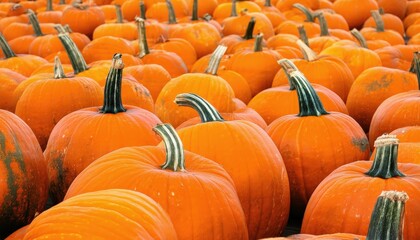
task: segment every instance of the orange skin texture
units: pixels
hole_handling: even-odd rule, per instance
[[[27,230],[27,228],[30,226],[28,225],[25,226],[21,228],[20,228],[14,232],[6,238],[4,239],[7,240],[22,240],[26,234]]]
[[[389,29],[385,29],[385,31],[383,32],[378,32],[375,28],[369,27],[365,28],[363,28],[360,32],[365,38],[367,40],[375,40],[377,39],[386,41],[392,45],[397,45],[406,43],[405,42],[403,36],[399,33],[393,30]]]
[[[419,88],[416,76],[412,73],[401,70],[382,67],[373,67],[363,72],[354,82],[350,90],[346,104],[350,115],[359,123],[366,132],[368,132],[373,115],[382,102],[394,95],[406,91],[415,90]]]
[[[226,171],[218,164],[202,156],[185,150],[185,172],[175,172],[170,169],[164,170],[160,167],[165,161],[166,153],[164,148],[159,146],[145,146],[138,147],[121,148],[98,159],[90,165],[75,179],[66,195],[66,199],[70,199],[79,194],[105,189],[119,188],[126,189],[134,189],[151,197],[168,213],[174,225],[179,239],[248,239],[245,217],[232,180]]]
[[[24,240],[35,239],[56,239],[59,237],[65,239],[78,239],[82,238],[97,239],[135,239],[139,237],[149,240],[156,239],[177,239],[176,233],[173,225],[168,215],[161,206],[152,199],[144,194],[135,191],[122,189],[110,189],[91,193],[82,194],[62,202],[52,207],[41,214],[29,225]]]
[[[346,103],[347,96],[354,79],[350,69],[342,60],[337,57],[324,55],[320,55],[315,59],[311,61],[306,60],[302,59],[296,59],[292,61],[296,66],[307,78],[309,82],[319,84],[324,86],[330,89],[338,95]],[[272,83],[272,87],[288,84],[288,80],[286,75],[283,70],[279,70],[275,76]]]
[[[381,60],[377,53],[371,50],[357,46],[354,44],[342,44],[340,41],[321,51],[320,55],[330,55],[335,56],[339,58],[345,62],[350,69],[355,79],[365,70],[372,67],[378,66],[382,66]],[[344,41],[349,41],[347,40],[341,40]]]
[[[14,97],[13,94],[14,90],[18,87],[18,85],[26,79],[26,77],[21,74],[6,68],[0,68],[0,97],[1,95],[0,104],[0,109],[9,110],[7,111],[13,112],[15,111],[16,103],[17,102]]]
[[[296,234],[285,237],[266,238],[261,240],[285,240],[289,239],[296,240],[309,240],[307,239],[314,240],[320,240],[318,239],[330,240],[334,239],[335,240],[364,240],[367,238],[364,236],[347,233],[336,233],[332,234],[315,235],[307,234]]]
[[[317,36],[319,36],[320,32],[320,28],[319,24],[312,22],[305,22],[307,21],[302,22],[291,20],[286,20],[275,27],[275,34],[280,34],[278,33],[287,34],[291,34],[296,36],[299,37],[298,27],[302,25],[303,25],[309,38]]]
[[[50,195],[57,201],[62,200],[68,187],[76,176],[93,161],[107,153],[122,147],[131,146],[154,145],[159,142],[159,138],[151,129],[161,122],[154,114],[146,110],[133,106],[125,106],[127,111],[114,114],[105,114],[99,112],[99,107],[95,107],[87,108],[72,112],[64,117],[56,126],[51,133],[50,138],[44,153],[48,166],[48,173],[50,184]],[[104,139],[112,139],[112,141],[104,141]]]
[[[64,9],[62,14],[61,23],[64,27],[67,23],[71,29],[75,32],[82,33],[86,35],[91,39],[95,28],[100,25],[105,23],[105,15],[102,10],[102,9],[96,6],[89,6],[85,5],[83,10],[71,5]]]
[[[394,190],[406,192],[410,197],[405,206],[405,210],[403,234],[403,239],[416,239],[419,233],[418,227],[420,223],[419,213],[420,209],[419,193],[420,181],[420,166],[416,164],[404,163],[398,164],[398,169],[407,176],[405,177],[395,177],[387,179],[383,179],[378,177],[371,177],[365,174],[371,167],[373,161],[358,161],[338,168],[326,178],[323,181],[312,195],[311,199],[308,204],[302,224],[301,233],[322,234],[341,232],[366,235],[372,211],[376,202],[378,196],[384,191]]]
[[[168,8],[166,2],[162,0],[159,0],[146,9],[146,18],[155,19],[161,22],[164,22],[168,20]],[[185,17],[189,15],[188,5],[185,0],[173,0],[175,1],[171,1],[173,5],[176,17],[179,18]],[[138,9],[138,3],[134,8]],[[138,12],[137,15],[141,15]]]
[[[103,24],[99,26],[95,29],[93,33],[92,38],[95,39],[105,36],[110,36],[122,38],[130,41],[138,38],[138,32],[137,25],[132,22],[114,23],[116,22],[112,23],[109,23]]]
[[[15,113],[21,118],[30,126],[37,138],[42,149],[45,149],[50,133],[59,120],[69,113],[82,108],[100,105],[103,100],[103,92],[101,86],[91,79],[78,77],[74,78],[54,79],[54,78],[39,80],[29,85],[22,94],[17,102]]]
[[[178,105],[173,102],[177,95],[183,93],[194,93],[200,96],[206,100],[220,112],[231,112],[235,110],[234,93],[229,84],[221,77],[209,74],[201,73],[188,73],[176,78],[174,78],[165,85],[161,91],[155,103],[155,110],[156,114],[163,122],[167,122],[171,124],[176,128],[182,123],[187,120],[198,115],[193,109],[178,106]]]
[[[48,63],[48,61],[40,57],[35,55],[26,54],[23,54],[19,55],[15,56],[17,57],[12,57],[0,60],[0,68],[7,68],[14,71],[19,73],[25,76],[25,77],[29,77],[32,73],[36,69],[44,64]]]
[[[18,117],[12,113],[6,110],[0,110],[0,184],[0,224],[2,227],[0,230],[0,237],[4,238],[16,230],[32,221],[36,214],[44,210],[48,195],[48,183],[45,159],[35,136],[29,127]]]
[[[299,109],[298,96],[296,90],[290,90],[290,85],[283,85],[281,86],[273,87],[260,92],[248,103],[248,107],[252,108],[260,114],[268,125],[280,117],[290,114],[299,114]],[[324,106],[327,111],[341,112],[348,115],[348,112],[345,104],[340,97],[329,89],[321,85],[315,84],[311,84],[314,88]],[[267,107],[269,106],[276,106],[274,107]]]
[[[334,170],[338,167],[348,163],[362,159],[368,159],[370,153],[367,138],[363,130],[354,119],[345,114],[337,112],[317,117],[313,116],[301,117],[294,115],[288,115],[278,118],[269,125],[266,130],[278,148],[283,158],[288,173],[291,190],[291,213],[298,215],[303,213],[310,197],[320,182]]]
[[[378,10],[378,4],[376,0],[336,0],[333,4],[333,10],[337,13],[343,16],[346,20],[349,26],[349,29],[360,28],[363,24],[371,15],[370,10]]]
[[[406,29],[410,26],[414,24],[418,20],[420,16],[420,12],[416,12],[406,16],[403,21],[404,28]]]
[[[381,15],[382,19],[383,20],[385,29],[393,30],[397,32],[402,36],[403,36],[405,31],[404,28],[403,22],[401,19],[394,15],[389,13],[386,13]],[[370,27],[375,28],[376,26],[376,24],[373,18],[374,17],[369,17],[364,23],[363,28]]]
[[[237,16],[233,17],[229,17],[223,20],[221,24],[223,28],[222,31],[223,35],[226,36],[233,34],[236,34],[241,36],[245,35],[246,30],[251,18],[254,17],[255,19],[255,26],[253,32],[253,36],[259,33],[263,33],[264,40],[274,36],[274,29],[272,24],[267,16],[260,12],[256,12],[252,13],[245,12]]]
[[[382,65],[384,67],[403,70],[404,71],[408,71],[406,70],[410,69],[411,63],[407,61],[403,58],[402,52],[399,49],[392,46],[387,46],[375,50],[375,51],[381,59]]]
[[[227,2],[220,2],[220,0],[218,5],[215,9],[212,15],[214,19],[220,23],[225,19],[231,16],[231,11],[232,5],[231,1]],[[252,1],[237,1],[236,4],[236,11],[237,15],[240,15],[242,11],[246,9],[247,13],[256,12],[261,12],[261,8],[259,5]]]
[[[176,54],[176,53],[164,50],[155,49],[151,49],[149,54],[147,54],[141,58],[144,64],[157,64],[162,66],[168,71],[172,78],[178,77],[186,73],[188,73],[188,68],[187,66],[181,57]]]
[[[83,56],[87,64],[100,60],[107,60],[112,58],[113,54],[117,52],[120,53],[124,53],[134,55],[135,51],[133,47],[129,41],[122,38],[110,36],[103,36],[92,41],[85,46],[82,51]]]
[[[258,238],[280,234],[284,229],[287,222],[290,204],[289,183],[286,170],[280,154],[268,135],[264,130],[254,124],[247,121],[227,121],[223,122],[211,122],[198,124],[180,129],[178,133],[183,143],[185,149],[206,157],[222,165],[232,178],[235,184],[241,204],[247,219],[248,230],[250,239],[260,239]],[[254,161],[258,159],[258,163]]]
[[[383,8],[384,12],[392,14],[396,16],[400,19],[402,19],[405,17],[407,8],[408,1],[406,0],[377,0],[379,8]]]
[[[222,70],[224,69],[217,71],[217,75],[226,80],[232,88],[235,94],[235,97],[239,99],[245,103],[246,104],[250,101],[252,96],[251,89],[248,83],[244,77],[240,74],[232,70]]]
[[[121,90],[122,98],[122,102],[127,105],[129,105],[136,106],[154,113],[154,101],[149,91],[145,86],[138,82],[133,78],[129,77],[123,77],[122,82]]]
[[[198,17],[203,17],[206,13],[211,14],[212,14],[218,5],[218,0],[208,0],[206,1],[198,1]],[[188,4],[188,9],[191,16],[191,14],[193,5],[193,1],[195,0],[186,0],[186,1]]]
[[[384,133],[390,132],[398,128],[406,126],[414,126],[420,124],[420,108],[419,110],[420,102],[420,90],[412,90],[410,91],[402,92],[386,99],[386,100],[382,102],[373,115],[369,131],[369,141],[373,144],[374,140],[378,137]]]
[[[293,5],[295,3],[299,3],[310,9],[315,10],[317,10],[319,7],[319,1],[317,0],[278,0],[275,6],[281,11],[285,11],[290,10],[294,8]]]

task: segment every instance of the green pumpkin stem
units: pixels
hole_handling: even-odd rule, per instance
[[[396,177],[404,177],[405,175],[398,170],[397,157],[398,159],[398,140],[395,135],[384,134],[376,139],[375,144],[376,152],[371,168],[365,174],[371,177],[377,177],[385,179]]]
[[[139,5],[140,11],[140,18],[142,18],[142,19],[146,20],[146,10],[145,5],[143,0],[141,0]]]
[[[255,37],[254,48],[254,52],[259,52],[263,51],[263,35],[264,34],[260,33]]]
[[[313,116],[320,116],[324,115],[329,114],[324,108],[320,100],[318,95],[313,88],[309,82],[301,72],[297,70],[290,72],[290,80],[294,85],[297,91],[299,103],[299,112],[298,117]],[[286,60],[279,60],[280,65]],[[291,61],[289,64],[294,65]]]
[[[9,44],[2,33],[0,31],[0,46],[6,59],[14,57],[18,57],[17,56],[11,48]]]
[[[197,21],[199,20],[198,13],[198,0],[193,0],[192,13],[191,20],[193,21]]]
[[[414,57],[410,68],[409,71],[415,74],[416,74],[417,77],[419,90],[420,90],[420,52],[418,51],[416,52],[414,52]]]
[[[282,68],[285,73],[288,80],[289,86],[290,86],[289,90],[291,90],[291,91],[296,89],[293,82],[292,82],[290,73],[294,71],[298,71],[297,67],[288,59],[281,59],[283,60],[279,60],[278,63]]]
[[[366,237],[367,240],[375,240],[379,239],[384,240],[403,240],[403,226],[405,211],[405,204],[408,199],[408,195],[404,192],[392,191],[383,191],[376,201],[371,217],[368,230]]]
[[[222,45],[218,45],[218,46],[212,54],[207,68],[205,71],[205,73],[211,74],[213,75],[217,75],[217,73],[221,60],[227,49],[227,47]]]
[[[366,40],[362,34],[355,28],[350,31],[353,36],[357,39],[361,47],[366,48],[368,48],[368,45]]]
[[[60,60],[58,56],[57,55],[54,59],[54,79],[61,79],[66,78],[66,76],[64,72],[63,67]]]
[[[272,0],[265,0],[264,6],[267,7],[271,7],[272,6],[271,1]]]
[[[66,31],[64,27],[60,24],[56,24],[55,23],[54,28],[57,32],[58,33],[64,33],[62,34],[66,33]]]
[[[123,23],[124,21],[123,14],[121,8],[121,6],[119,5],[115,5],[116,17],[116,23]]]
[[[248,24],[245,34],[243,38],[244,39],[246,40],[253,39],[253,32],[255,27],[255,23],[256,23],[255,17],[251,17],[251,18]]]
[[[296,4],[291,5],[301,11],[305,15],[307,23],[308,22],[314,22],[315,20],[315,18],[313,14],[310,9],[307,8],[303,5],[299,3],[294,3]]]
[[[79,50],[74,42],[67,33],[59,33],[58,36],[64,47],[72,65],[75,74],[85,71],[89,68],[82,54]]]
[[[103,106],[100,110],[101,113],[110,113],[114,114],[127,111],[122,104],[121,95],[122,74],[123,72],[124,64],[122,60],[122,55],[119,53],[113,55],[112,64],[110,70],[107,76],[104,91],[104,102]]]
[[[375,22],[376,26],[376,31],[379,32],[384,32],[385,30],[385,26],[381,15],[379,11],[377,10],[373,10],[372,9],[371,14]]]
[[[38,36],[42,36],[45,34],[43,34],[37,17],[34,11],[30,9],[28,9],[27,12],[28,17],[34,31],[34,35],[38,37]]]
[[[159,124],[152,129],[163,139],[166,151],[166,159],[164,165],[161,166],[162,169],[170,169],[176,172],[180,171],[181,172],[186,172],[185,165],[185,159],[183,146],[182,142],[173,126],[169,124]]]
[[[168,9],[168,24],[176,24],[177,22],[177,21],[174,8],[172,3],[171,0],[166,0],[166,4]]]
[[[192,93],[185,93],[181,94],[178,94],[175,99],[175,103],[179,106],[185,106],[190,107],[196,110],[198,113],[200,117],[202,123],[217,121],[224,121],[224,120],[220,114],[209,102],[197,95]]]
[[[53,11],[53,1],[51,0],[47,0],[46,5],[46,9],[44,10],[49,11]]]
[[[318,57],[316,53],[307,45],[301,40],[299,39],[298,38],[297,43],[300,48],[302,53],[303,53],[304,59],[310,62],[315,61]]]
[[[150,52],[147,41],[146,32],[145,23],[144,19],[140,18],[136,18],[135,20],[137,24],[138,28],[138,37],[140,52],[139,51],[138,57],[140,57],[141,58],[150,53]]]
[[[298,27],[299,36],[300,40],[302,40],[308,47],[309,45],[309,39],[308,39],[306,31],[304,25],[301,25],[299,26]]]
[[[318,18],[320,26],[320,31],[321,29],[320,36],[330,36],[328,25],[324,15],[322,11],[318,11],[320,12],[316,13],[315,17]]]
[[[385,13],[385,12],[384,10],[381,6],[378,10],[380,14],[380,15],[384,15]]]
[[[230,17],[234,17],[238,16],[237,11],[236,0],[232,0],[231,8],[231,12]]]

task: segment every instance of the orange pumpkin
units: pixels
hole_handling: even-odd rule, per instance
[[[13,112],[15,111],[16,103],[13,93],[20,83],[26,79],[26,77],[21,74],[6,68],[0,68],[0,96],[2,96],[1,100],[0,101],[0,109],[9,110],[7,111]]]
[[[377,0],[335,0],[333,4],[333,10],[337,13],[343,16],[346,20],[348,24],[350,29],[356,28],[360,28],[363,24],[370,16],[370,10],[378,10],[378,5]]]

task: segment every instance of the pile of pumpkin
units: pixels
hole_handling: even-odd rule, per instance
[[[102,0],[75,2],[61,0],[15,1],[0,2],[0,207],[0,239],[244,239],[281,238],[289,221],[298,222],[300,234],[292,235],[289,239],[418,239],[420,235],[420,74],[420,0],[408,0]]]

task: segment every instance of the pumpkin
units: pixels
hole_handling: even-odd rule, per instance
[[[232,180],[226,171],[218,164],[202,156],[183,149],[181,141],[175,130],[168,124],[160,124],[153,128],[163,139],[165,147],[159,146],[128,147],[119,149],[99,158],[78,175],[71,185],[66,195],[66,199],[71,200],[79,194],[113,188],[134,189],[151,197],[162,206],[169,215],[175,227],[179,239],[248,239],[245,217]]]
[[[249,12],[261,12],[261,8],[259,5],[252,1],[229,0],[229,2],[219,2],[218,6],[215,8],[212,14],[213,18],[220,23],[225,19],[229,17],[233,17],[238,15],[239,14],[245,9]]]
[[[8,236],[7,237],[5,240],[22,240],[26,234],[27,230],[27,229],[29,225],[26,225],[22,227],[17,230]]]
[[[372,40],[379,39],[384,40],[391,44],[392,45],[404,44],[405,42],[403,36],[399,33],[395,31],[392,29],[386,29],[385,26],[384,22],[381,15],[378,10],[374,10],[376,11],[372,11],[372,16],[375,22],[376,27],[365,27],[360,30],[360,33],[364,36],[366,40]]]
[[[377,196],[383,191],[393,190],[406,192],[412,198],[407,203],[405,207],[404,227],[402,233],[404,239],[412,239],[420,233],[417,227],[420,223],[418,216],[420,208],[419,194],[420,180],[419,170],[420,166],[416,164],[404,163],[397,163],[398,159],[398,140],[393,136],[389,136],[385,135],[375,141],[375,146],[377,150],[374,161],[358,161],[341,166],[324,179],[312,195],[306,209],[302,224],[301,233],[322,234],[342,232],[364,235],[368,234],[368,225],[370,220],[370,216]],[[335,220],[331,221],[332,216]]]
[[[364,23],[363,28],[370,27],[374,27],[381,24],[382,21],[384,29],[389,29],[393,30],[397,32],[402,36],[404,36],[405,30],[402,19],[395,15],[390,13],[385,13],[383,8],[381,8],[377,11],[380,13],[381,19],[376,19],[380,21],[377,24],[373,16],[369,17]],[[377,13],[371,13],[373,14],[371,15],[375,14]]]
[[[106,60],[111,58],[116,51],[122,54],[134,55],[135,53],[134,47],[131,45],[130,41],[120,37],[116,37],[108,35],[106,36],[99,37],[86,44],[82,51],[82,54],[87,64],[97,61],[102,60]]]
[[[378,6],[384,10],[384,12],[392,14],[402,19],[406,16],[406,13],[408,2],[407,0],[378,0]]]
[[[62,202],[52,207],[41,214],[28,226],[24,240],[61,237],[65,239],[88,238],[104,239],[109,238],[116,239],[134,239],[140,236],[143,239],[177,239],[176,233],[173,225],[168,215],[162,207],[155,201],[144,194],[132,190],[118,189],[110,189],[95,192],[82,194]]]
[[[337,112],[326,112],[318,96],[312,87],[298,70],[291,73],[291,80],[294,84],[297,91],[299,103],[299,114],[294,114],[286,115],[277,119],[267,126],[266,130],[278,148],[283,157],[289,177],[291,188],[291,214],[297,217],[302,216],[308,201],[313,192],[321,181],[329,174],[338,167],[347,163],[369,157],[369,146],[367,138],[363,130],[357,122],[349,116],[345,114]]]
[[[33,132],[27,124],[14,114],[6,110],[0,109],[0,159],[1,163],[0,174],[0,226],[0,238],[4,238],[19,228],[30,223],[36,215],[43,211],[47,202],[48,182],[45,160],[40,147]]]
[[[113,150],[126,146],[131,146],[152,145],[157,144],[159,140],[152,130],[152,127],[161,121],[151,112],[135,106],[123,106],[121,100],[121,90],[122,72],[124,67],[120,54],[115,54],[112,65],[109,72],[104,91],[104,103],[102,107],[97,106],[78,110],[71,113],[62,118],[57,124],[52,131],[44,153],[48,166],[48,172],[50,188],[50,196],[54,202],[58,202],[62,200],[70,184],[77,175],[88,165],[96,159],[105,154]],[[112,139],[112,141],[104,141],[104,139]]]
[[[230,54],[235,52],[239,49],[245,48],[251,46],[253,46],[255,41],[254,34],[253,34],[255,26],[256,21],[255,17],[251,17],[248,22],[247,27],[244,34],[242,35],[238,34],[234,34],[224,35],[220,41],[219,40],[219,45],[223,45],[227,47],[226,53]]]
[[[67,78],[57,57],[54,76],[55,77],[36,81],[26,87],[16,104],[16,109],[15,113],[29,125],[36,136],[42,149],[44,150],[51,132],[57,122],[63,117],[69,113],[82,108],[99,105],[102,100],[102,88],[92,79],[84,77],[71,77]]]
[[[185,106],[195,109],[200,116],[202,122],[193,126],[185,127],[178,131],[179,136],[184,145],[184,149],[206,157],[220,164],[230,174],[236,187],[241,204],[247,220],[249,239],[253,239],[280,234],[284,230],[288,217],[290,200],[289,189],[289,184],[285,167],[280,154],[270,138],[265,131],[256,125],[247,121],[225,121],[214,107],[201,97],[195,94],[185,93],[176,96],[175,101],[179,106]]]
[[[356,28],[360,28],[363,24],[370,16],[370,10],[376,10],[379,8],[378,5],[377,0],[336,0],[333,4],[333,10],[337,13],[343,16],[346,20],[348,24],[350,29]]]
[[[28,9],[28,13],[27,13],[29,20],[31,26],[33,30],[33,34],[29,34],[20,36],[9,40],[9,44],[15,53],[20,54],[28,54],[31,43],[36,39],[44,35],[41,29],[40,24],[36,15],[32,10]]]
[[[62,12],[63,9],[60,9],[60,5],[56,4],[51,0],[46,0],[46,3],[45,8],[37,10],[37,16],[40,23],[54,23],[58,24],[61,22]]]
[[[16,103],[16,101],[13,94],[14,91],[22,81],[26,80],[26,77],[21,74],[6,68],[0,68],[0,96],[2,96],[1,100],[0,101],[0,109],[9,110],[7,111],[13,112],[15,111]]]

